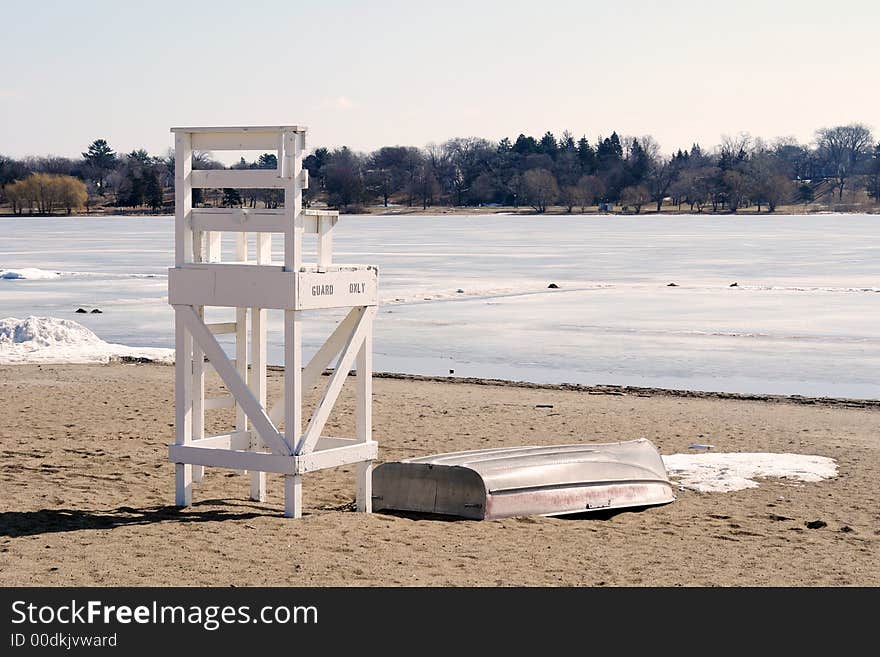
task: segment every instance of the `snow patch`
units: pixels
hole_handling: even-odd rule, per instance
[[[36,268],[21,268],[17,269],[0,269],[0,279],[4,279],[15,280],[19,279],[38,280],[52,280],[61,278],[61,272],[48,271]]]
[[[153,273],[114,273],[79,271],[54,271],[28,267],[12,269],[0,269],[0,279],[18,280],[22,279],[33,280],[54,280],[71,277],[86,278],[140,279],[167,278],[167,274]]]
[[[140,279],[163,278],[167,278],[167,274],[149,273],[117,273],[99,272],[77,271],[58,272],[66,277],[95,278],[128,279]]]
[[[8,317],[0,320],[0,364],[49,363],[104,363],[125,358],[134,358],[166,363],[173,362],[173,349],[135,347],[105,342],[89,329],[74,321],[49,317],[30,317],[23,319]]]
[[[784,453],[701,453],[697,454],[675,454],[662,457],[670,478],[677,479],[681,488],[702,492],[728,492],[758,487],[757,478],[776,477],[806,482],[816,482],[837,476],[837,466],[834,459],[821,456]]]

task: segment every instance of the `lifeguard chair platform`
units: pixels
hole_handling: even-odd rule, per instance
[[[367,265],[334,265],[331,245],[338,212],[302,210],[302,192],[308,185],[308,171],[301,167],[307,129],[300,126],[175,128],[175,266],[169,270],[169,301],[175,312],[176,350],[175,381],[175,443],[169,446],[169,459],[176,464],[176,505],[187,506],[192,502],[193,482],[201,482],[205,466],[249,472],[251,500],[266,501],[266,472],[284,475],[284,515],[298,518],[302,513],[302,478],[307,472],[356,463],[356,495],[358,511],[371,512],[372,463],[379,449],[371,434],[372,325],[377,305],[377,268]],[[271,188],[284,190],[284,207],[279,209],[193,208],[193,188]],[[192,151],[255,150],[277,153],[277,170],[192,170]],[[283,310],[284,366],[283,396],[270,407],[266,402],[267,309]],[[322,436],[322,432],[352,366],[356,367],[356,437],[348,438]],[[310,310],[351,308],[307,365],[302,360],[302,329]],[[335,356],[336,363],[320,400],[303,430],[302,392],[315,386]],[[205,413],[220,408],[235,408],[235,425],[226,433],[205,437]],[[214,368],[230,394],[205,398],[205,374],[208,367]],[[235,322],[205,322],[205,307],[235,308]],[[303,263],[303,239],[312,234],[317,240],[317,262]],[[234,234],[235,260],[221,261],[222,234]],[[234,358],[228,357],[216,338],[217,334],[234,334]],[[275,234],[283,235],[283,262],[272,262],[272,242]]]

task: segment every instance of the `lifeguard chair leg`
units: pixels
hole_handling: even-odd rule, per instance
[[[299,475],[284,475],[284,516],[291,518],[300,518],[302,515],[302,477]]]
[[[373,326],[371,317],[361,348],[358,353],[356,363],[356,438],[358,442],[367,442],[372,440],[372,334]],[[356,505],[359,512],[372,513],[372,475],[373,465],[371,461],[357,463],[356,472]]]
[[[175,444],[184,445],[190,443],[192,438],[192,338],[176,308],[175,311],[176,338],[175,343],[175,387],[176,393],[175,416]],[[175,467],[175,506],[191,506],[192,500],[193,476],[191,464],[177,463]]]
[[[302,325],[299,311],[284,310],[284,324],[285,342],[284,347],[285,375],[284,379],[285,437],[289,446],[294,449],[300,439],[302,428]],[[284,476],[285,516],[295,518],[302,517],[302,476],[297,474]]]

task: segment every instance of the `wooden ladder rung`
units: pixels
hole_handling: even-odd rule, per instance
[[[210,323],[206,324],[207,328],[211,331],[211,333],[216,335],[221,334],[231,334],[236,332],[237,328],[236,322],[222,322],[218,323]]]
[[[235,405],[235,401],[233,395],[225,395],[211,398],[205,398],[204,403],[204,410],[214,410],[228,408],[233,408]]]

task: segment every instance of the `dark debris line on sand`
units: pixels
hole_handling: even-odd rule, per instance
[[[614,385],[586,385],[566,383],[558,384],[543,384],[524,381],[472,377],[434,376],[387,372],[373,372],[373,378],[461,384],[582,392],[599,395],[622,396],[630,394],[637,396],[666,396],[688,398],[741,400],[775,403],[790,403],[802,405],[822,405],[853,408],[865,408],[880,409],[880,400],[824,397],[807,397],[799,395],[770,395],[701,391]],[[121,357],[110,362],[168,365],[149,358],[135,357]],[[284,367],[277,365],[268,365],[267,369],[272,372],[283,372]],[[324,370],[323,375],[328,377],[332,370]]]
[[[631,386],[606,385],[554,384],[545,384],[489,378],[425,376],[400,373],[377,372],[372,375],[377,378],[419,381],[482,385],[568,391],[577,391],[595,394],[620,395],[630,394],[644,396],[667,396],[691,398],[724,399],[812,405],[818,404],[856,408],[880,408],[880,400],[866,399],[854,399],[823,397],[806,397],[798,395],[768,395],[669,389]]]

